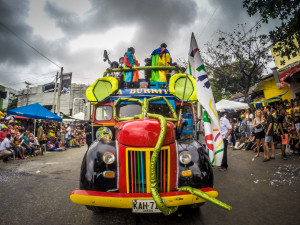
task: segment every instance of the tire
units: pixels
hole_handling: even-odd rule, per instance
[[[92,211],[96,214],[100,214],[106,212],[107,209],[102,207],[92,206],[86,205],[86,207],[87,209]]]

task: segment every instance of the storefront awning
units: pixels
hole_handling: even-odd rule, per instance
[[[281,82],[285,80],[287,78],[292,76],[296,73],[300,71],[300,61],[298,64],[294,66],[279,73],[279,79]]]
[[[286,92],[282,94],[271,98],[256,102],[251,102],[251,104],[258,104],[268,102],[279,99],[282,99],[280,98],[288,92],[287,90]]]

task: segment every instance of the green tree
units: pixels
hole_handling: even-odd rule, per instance
[[[202,53],[206,65],[212,72],[215,81],[213,81],[215,88],[220,89],[224,96],[235,93],[240,92],[244,95],[250,108],[252,105],[250,104],[251,100],[249,94],[250,87],[259,82],[266,65],[273,59],[269,51],[268,44],[269,40],[267,35],[258,35],[258,31],[261,27],[259,24],[249,31],[246,30],[246,24],[240,25],[231,33],[219,31],[219,39],[217,45],[213,45],[212,43],[207,43],[206,48]]]
[[[243,7],[247,9],[248,16],[252,16],[258,13],[260,14],[264,23],[268,23],[269,19],[277,19],[281,21],[281,25],[270,31],[269,36],[274,46],[277,42],[276,48],[273,49],[280,57],[289,56],[293,51],[300,52],[300,45],[299,47],[300,39],[300,0],[244,0]],[[282,65],[286,62],[282,61]],[[298,43],[295,43],[295,38]]]

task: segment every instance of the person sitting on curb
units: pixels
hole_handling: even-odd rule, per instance
[[[244,131],[241,135],[241,137],[237,140],[233,149],[234,150],[241,150],[245,144],[247,139],[246,138],[245,132]]]
[[[13,156],[14,153],[12,149],[11,148],[11,134],[7,134],[6,138],[1,142],[0,147],[0,158],[4,159],[3,160],[3,162],[7,162],[9,157],[12,156]]]
[[[244,148],[242,148],[242,151],[250,150],[254,147],[255,143],[255,139],[254,132],[252,132],[251,131],[250,136],[244,143],[246,144]]]

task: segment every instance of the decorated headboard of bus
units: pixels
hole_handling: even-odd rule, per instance
[[[90,85],[86,91],[86,96],[88,100],[89,101],[93,104],[96,104],[101,101],[108,97],[118,90],[118,81],[116,78],[112,77],[104,77],[97,79],[91,86]]]
[[[170,78],[169,85],[169,90],[170,94],[174,95],[178,98],[182,100],[184,93],[184,101],[192,101],[197,100],[196,83],[195,79],[192,76],[181,73],[177,73]],[[185,85],[186,87],[185,92],[184,89]]]
[[[144,95],[149,95],[149,97],[154,96],[168,95],[175,96],[177,99],[182,100],[184,94],[184,101],[193,101],[197,100],[196,85],[196,81],[192,76],[182,73],[178,73],[170,77],[168,86],[166,86],[163,88],[159,86],[158,88],[162,88],[163,89],[152,88],[146,88],[122,89],[118,89],[119,85],[118,83],[119,81],[115,78],[110,76],[106,76],[102,78],[97,79],[91,86],[89,86],[86,92],[87,99],[93,104],[96,104],[104,100],[108,97],[128,93],[132,98],[134,93]],[[118,71],[121,69],[112,69]],[[136,69],[142,69],[141,68]]]

